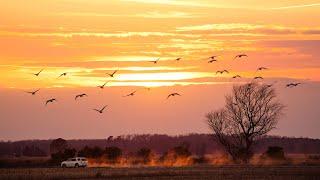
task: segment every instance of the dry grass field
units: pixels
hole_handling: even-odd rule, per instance
[[[178,167],[142,167],[120,168],[108,168],[104,167],[98,168],[53,168],[24,168],[0,169],[0,179],[67,179],[140,179],[181,179],[185,180],[192,179],[320,179],[320,166],[245,166],[213,166],[206,165],[202,166]]]

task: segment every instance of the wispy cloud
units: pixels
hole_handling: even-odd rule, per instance
[[[313,4],[304,4],[298,5],[286,6],[282,7],[270,8],[276,10],[287,9],[302,8],[309,7],[320,6],[320,3],[315,3]]]
[[[153,12],[149,12],[141,14],[137,14],[136,16],[138,17],[149,18],[194,18],[203,17],[200,15],[192,14],[184,12],[172,11],[174,12],[164,12],[166,13],[162,12],[154,11]]]
[[[263,25],[247,24],[235,23],[232,23],[228,24],[209,24],[199,25],[189,26],[179,27],[178,26],[177,31],[188,31],[205,30],[223,30],[240,29],[255,29],[264,27]]]
[[[56,13],[53,15],[64,16],[70,16],[89,17],[119,17],[138,18],[153,18],[157,19],[176,18],[198,18],[203,16],[199,14],[193,14],[185,12],[175,11],[164,12],[156,11],[152,11],[150,12],[141,13],[133,14],[112,14],[104,13],[84,12],[68,12]]]
[[[208,3],[197,1],[198,2],[187,0],[123,0],[121,1],[131,2],[142,3],[159,4],[168,5],[185,6],[191,6],[206,7],[210,7],[213,5]]]
[[[211,24],[197,25],[189,26],[177,27],[176,30],[178,32],[204,32],[209,33],[209,32],[213,33],[224,34],[245,33],[252,34],[273,34],[271,35],[278,34],[310,34],[308,35],[315,34],[315,35],[319,34],[320,27],[292,27],[279,25],[267,24],[254,24],[234,23],[230,23],[226,24]]]
[[[13,35],[22,36],[41,37],[52,36],[70,38],[76,36],[91,37],[89,36],[98,37],[103,37],[107,38],[112,37],[119,38],[123,38],[135,36],[147,37],[150,36],[159,36],[161,37],[166,36],[170,36],[174,37],[178,36],[191,37],[199,37],[198,35],[186,34],[180,34],[168,32],[89,32],[85,31],[81,32],[16,32],[4,31],[0,31],[0,35]]]

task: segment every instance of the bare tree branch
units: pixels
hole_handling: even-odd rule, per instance
[[[276,98],[275,90],[271,87],[254,83],[247,84],[233,87],[232,94],[226,96],[226,104],[224,108],[217,111],[211,112],[206,115],[206,118],[209,126],[218,140],[224,147],[226,151],[235,161],[247,163],[252,154],[252,146],[257,139],[265,135],[277,126],[276,125],[282,114],[282,111],[284,107]]]

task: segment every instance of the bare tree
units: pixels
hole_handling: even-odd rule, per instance
[[[252,146],[256,140],[267,134],[270,130],[274,129],[282,113],[284,106],[277,100],[275,91],[272,87],[255,83],[249,83],[249,84],[234,86],[231,95],[226,96],[226,104],[224,108],[207,114],[206,117],[208,124],[213,131],[215,136],[235,162],[242,163],[248,163],[248,162],[252,155]]]

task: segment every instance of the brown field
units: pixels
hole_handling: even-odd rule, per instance
[[[120,168],[109,168],[105,167],[95,168],[65,168],[67,169],[59,168],[14,168],[10,169],[8,168],[0,169],[0,179],[75,179],[91,179],[95,178],[100,179],[171,179],[181,179],[185,180],[192,179],[320,179],[320,166],[275,166],[214,166],[204,165],[202,166],[176,167],[142,167]]]

